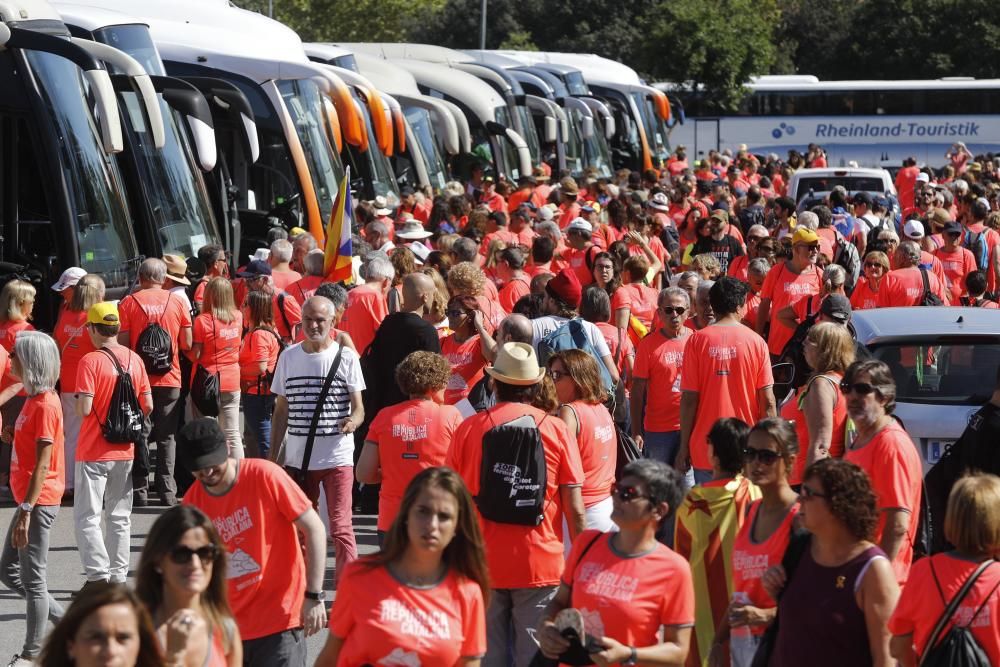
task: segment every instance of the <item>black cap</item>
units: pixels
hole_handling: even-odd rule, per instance
[[[872,204],[873,200],[872,196],[868,192],[862,191],[854,194],[853,198],[853,202],[855,205],[859,204],[863,204],[867,207],[870,208]]]
[[[820,307],[820,313],[841,324],[845,324],[850,320],[852,312],[850,302],[845,296],[838,294],[831,294],[824,299]]]
[[[216,419],[201,417],[187,423],[183,426],[177,436],[177,455],[183,465],[191,472],[222,464],[228,457],[228,448],[225,435]]]
[[[272,275],[272,269],[269,263],[263,260],[252,260],[246,267],[244,271],[239,272],[238,276],[246,278],[249,277],[268,276]]]
[[[943,232],[945,234],[962,234],[964,231],[962,224],[956,221],[949,221],[944,225]]]
[[[411,185],[407,184],[401,187],[400,192],[400,196],[407,196],[415,194],[415,189]]]

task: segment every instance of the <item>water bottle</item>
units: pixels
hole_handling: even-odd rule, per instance
[[[756,642],[749,625],[742,625],[730,626],[730,650],[732,667],[751,667],[756,647]],[[732,600],[735,605],[740,606],[749,605],[751,601],[748,595],[741,591],[735,591]]]

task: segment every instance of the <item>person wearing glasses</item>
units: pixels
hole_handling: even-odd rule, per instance
[[[725,667],[725,647],[728,642],[733,666],[747,667],[767,627],[776,615],[776,603],[763,588],[761,579],[767,568],[780,562],[796,526],[795,521],[800,506],[797,495],[789,485],[789,475],[797,460],[798,442],[795,425],[782,418],[765,418],[751,428],[744,453],[745,471],[748,478],[761,491],[761,499],[751,503],[747,518],[737,534],[732,551],[732,600],[718,627],[709,658],[709,667]]]
[[[768,665],[775,667],[809,666],[814,667],[838,667],[842,665],[888,667],[895,664],[889,652],[890,636],[887,623],[899,596],[899,588],[885,553],[872,541],[879,519],[875,493],[864,471],[852,463],[839,459],[824,459],[807,468],[799,499],[801,523],[810,535],[795,569],[790,578],[781,564],[770,567],[761,579],[766,593],[778,602],[777,616],[779,628]]]
[[[865,254],[862,272],[854,291],[851,295],[851,305],[853,310],[862,310],[883,307],[887,305],[887,296],[895,279],[890,273],[890,263],[887,253],[872,249]]]
[[[775,316],[783,309],[810,295],[818,294],[823,283],[822,271],[815,265],[819,254],[819,235],[813,230],[800,223],[791,238],[792,254],[790,258],[774,265],[769,272],[761,291],[761,300],[756,319],[756,332],[762,336],[767,335],[769,353],[775,357],[779,356],[795,330]],[[807,216],[804,212],[801,217],[805,220]]]
[[[136,580],[136,592],[150,613],[166,665],[177,667],[236,667],[242,664],[242,644],[237,626],[228,602],[226,550],[213,523],[205,513],[191,505],[180,505],[167,510],[153,523],[141,553]]]
[[[201,247],[198,251],[198,259],[202,261],[206,268],[204,276],[195,288],[194,297],[194,307],[198,313],[202,312],[202,306],[204,299],[204,293],[208,282],[215,277],[229,278],[229,255],[221,245],[211,244]]]
[[[447,303],[446,312],[450,334],[440,340],[441,353],[451,366],[451,375],[448,380],[444,395],[444,404],[454,405],[467,397],[474,386],[483,379],[486,364],[495,355],[496,343],[490,335],[483,315],[479,308],[479,303],[475,296],[461,295],[452,297]]]
[[[877,500],[878,518],[874,539],[891,561],[897,580],[901,586],[906,582],[913,555],[913,545],[918,523],[922,483],[922,466],[916,446],[892,413],[895,406],[896,386],[889,366],[877,359],[854,362],[847,370],[841,383],[841,390],[847,401],[847,411],[856,428],[856,436],[845,452],[844,459],[861,467],[868,475]]]
[[[684,664],[688,655],[695,614],[695,600],[690,566],[682,557],[655,539],[661,524],[682,500],[683,477],[663,462],[640,458],[628,464],[614,490],[612,519],[619,528],[618,532],[584,531],[575,541],[555,596],[543,612],[538,636],[542,653],[550,659],[556,659],[571,646],[556,627],[555,618],[562,610],[571,608],[579,611],[583,619],[586,646],[593,660],[599,665]]]
[[[761,256],[770,262],[774,261],[776,249],[776,241],[772,239],[766,227],[757,223],[747,230],[747,253],[733,257],[729,263],[726,274],[746,282],[748,281],[748,270],[750,261]]]

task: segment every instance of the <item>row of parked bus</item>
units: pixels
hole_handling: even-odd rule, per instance
[[[352,191],[360,200],[382,196],[394,205],[403,185],[436,191],[477,163],[513,182],[540,164],[578,176],[588,169],[607,177],[617,168],[646,169],[667,157],[671,110],[665,94],[644,84],[630,67],[592,55],[482,51],[461,52],[424,44],[305,44],[286,25],[217,0],[3,0],[0,9],[0,274],[22,273],[46,285],[70,264],[104,276],[110,295],[122,294],[133,282],[140,257],[174,253],[191,258],[204,243],[223,243],[236,265],[257,247],[272,225],[301,226],[320,238],[348,164]],[[40,319],[53,316],[56,305],[45,289],[35,312]]]

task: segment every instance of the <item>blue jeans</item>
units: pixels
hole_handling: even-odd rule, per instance
[[[253,433],[258,443],[258,450],[261,458],[267,458],[269,451],[271,432],[271,420],[275,402],[275,394],[263,395],[244,393],[242,397],[245,423]]]
[[[643,453],[644,457],[660,461],[670,466],[674,465],[680,444],[680,431],[664,432],[650,432],[646,431],[644,434],[644,448]]]

